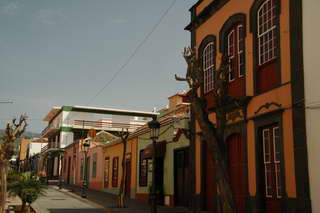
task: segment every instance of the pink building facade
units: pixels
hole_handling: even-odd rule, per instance
[[[78,140],[66,147],[64,150],[63,164],[61,174],[61,178],[64,184],[69,185],[77,185],[81,186],[85,177],[84,172],[84,163],[85,155],[81,148],[81,141]],[[101,144],[97,143],[92,143],[87,154],[87,161],[88,165],[87,166],[88,187],[91,189],[99,190],[103,189],[103,182],[104,172],[102,168],[104,168],[104,159],[103,150]]]

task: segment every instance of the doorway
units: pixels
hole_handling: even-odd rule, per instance
[[[247,187],[245,183],[244,165],[244,154],[242,138],[240,134],[235,134],[230,136],[227,140],[228,152],[228,169],[230,180],[231,187],[233,194],[233,196],[235,203],[237,213],[245,213],[245,207],[246,189]]]
[[[175,206],[182,206],[187,207],[189,202],[189,194],[190,192],[188,186],[190,185],[189,182],[189,153],[188,148],[182,148],[184,149],[179,149],[174,151],[174,195],[175,201],[174,199]]]
[[[71,157],[69,157],[68,160],[68,164],[67,179],[67,184],[70,184],[70,179],[71,165]]]
[[[261,137],[262,149],[260,153],[262,153],[261,162],[262,172],[261,177],[263,177],[263,182],[261,191],[264,192],[265,209],[266,213],[282,213],[281,209],[282,189],[283,188],[281,178],[281,150],[280,129],[278,125],[274,124],[275,125],[266,126],[261,129]]]

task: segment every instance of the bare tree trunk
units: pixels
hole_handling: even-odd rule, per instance
[[[123,146],[122,161],[121,165],[122,167],[122,174],[120,186],[118,196],[118,207],[120,208],[124,208],[125,206],[125,200],[124,202],[125,194],[125,188],[126,172],[126,157],[127,143],[127,139],[129,135],[128,129],[127,132],[122,131],[121,136],[120,134]]]
[[[197,96],[204,82],[202,63],[202,59],[197,57],[195,50],[190,48],[185,48],[183,54],[188,66],[185,79],[177,76],[175,76],[176,80],[181,81],[185,81],[188,83],[190,90],[187,94],[190,100],[192,109],[200,127],[205,140],[207,143],[209,152],[212,153],[211,158],[212,161],[215,166],[216,174],[218,213],[235,213],[236,211],[227,168],[227,150],[224,141],[224,133],[226,125],[226,115],[225,106],[229,100],[228,93],[228,80],[230,60],[227,54],[223,54],[221,61],[220,67],[218,70],[214,70],[214,87],[212,91],[210,91],[214,97],[214,107],[213,111],[216,116],[216,121],[214,125],[209,119],[209,112],[207,112],[207,105],[202,97]]]
[[[123,149],[122,162],[121,167],[122,165],[122,174],[120,186],[119,190],[118,199],[118,207],[123,208],[124,206],[124,196],[125,192],[124,194],[125,185],[126,171],[126,162],[125,164],[126,158],[126,142],[123,142],[123,147],[124,145]]]
[[[191,96],[192,100],[191,105],[194,111],[204,137],[207,143],[210,154],[211,153],[212,161],[216,166],[216,181],[217,187],[218,199],[222,201],[220,211],[224,213],[235,213],[235,207],[230,183],[229,179],[229,175],[227,169],[225,154],[225,151],[222,146],[223,142],[223,138],[219,137],[216,129],[208,118],[208,115],[203,106],[201,99],[195,94]]]
[[[27,211],[27,207],[26,202],[22,201],[21,212],[22,213],[26,213]]]
[[[1,177],[0,182],[1,186],[0,191],[1,189],[0,196],[0,213],[3,213],[4,211],[6,200],[6,177],[5,168],[5,164],[4,162],[0,162],[0,173]]]

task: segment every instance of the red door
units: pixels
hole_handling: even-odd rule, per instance
[[[271,125],[273,126],[265,127],[262,131],[263,153],[264,175],[264,195],[265,199],[266,213],[281,213],[281,194],[282,186],[280,176],[281,178],[280,159],[280,140],[279,127],[276,125]]]
[[[230,136],[227,141],[228,147],[228,159],[229,173],[232,191],[233,193],[233,197],[235,202],[237,213],[245,213],[245,200],[247,188],[246,184],[244,180],[244,152],[242,147],[243,145],[241,138],[241,135],[238,134]]]

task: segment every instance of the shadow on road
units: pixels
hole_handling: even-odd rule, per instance
[[[51,213],[106,213],[106,211],[102,209],[49,209],[47,210]]]

